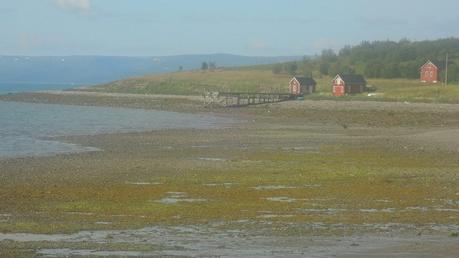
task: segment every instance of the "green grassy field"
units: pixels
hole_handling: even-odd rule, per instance
[[[219,70],[217,71],[210,71],[204,72],[198,71],[166,74],[162,75],[133,78],[94,87],[93,90],[116,92],[156,94],[171,94],[200,95],[207,91],[232,91],[255,92],[286,92],[285,85],[289,83],[290,76],[286,75],[278,75],[274,76],[271,72],[260,70]]]
[[[273,74],[270,70],[258,68],[246,68],[242,69],[236,69],[209,71],[198,71],[175,73],[161,75],[132,78],[90,88],[89,91],[118,92],[124,93],[157,94],[200,95],[207,91],[260,92],[288,92],[288,85],[292,76],[285,74]],[[316,94],[306,97],[310,99],[362,100],[395,101],[424,102],[459,103],[459,84],[451,84],[445,87],[443,84],[431,85],[423,84],[416,80],[392,79],[368,79],[368,83],[375,90],[370,97],[367,93],[339,98],[333,97],[331,93],[331,82],[332,78],[326,77],[316,78],[318,85]]]
[[[426,102],[459,103],[459,84],[451,84],[447,86],[440,84],[435,85],[423,84],[416,80],[412,80],[394,79],[390,80],[386,79],[385,80],[379,79],[370,79],[368,83],[376,87],[377,98],[382,98],[383,100],[396,101]],[[377,95],[381,93],[381,97]]]

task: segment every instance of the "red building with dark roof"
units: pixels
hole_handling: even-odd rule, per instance
[[[420,81],[424,83],[434,84],[438,83],[439,79],[439,67],[429,60],[420,68]]]
[[[300,95],[311,94],[315,92],[317,82],[313,78],[309,77],[294,77],[290,82],[289,87],[290,85],[290,93],[294,95]]]
[[[340,75],[338,74],[333,80],[332,92],[334,96],[343,96],[346,94],[355,94],[364,92],[367,88],[367,86],[366,88],[367,83],[363,76],[359,75]]]

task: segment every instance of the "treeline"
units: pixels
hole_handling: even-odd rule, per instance
[[[419,68],[429,59],[442,69],[441,78],[445,77],[446,55],[449,54],[448,71],[448,77],[449,81],[459,81],[459,38],[450,38],[432,41],[423,41],[415,42],[407,40],[401,40],[397,42],[391,41],[379,41],[371,42],[365,41],[355,47],[347,46],[343,48],[337,53],[330,49],[322,51],[321,55],[311,58],[304,58],[303,60],[292,65],[292,63],[274,65],[272,69],[274,73],[286,72],[292,74],[301,74],[305,75],[316,74],[333,76],[339,73],[349,74],[354,73],[362,74],[370,78],[407,78],[412,79],[419,78]]]
[[[201,65],[201,70],[213,70],[217,69],[217,66],[215,62],[203,62]]]

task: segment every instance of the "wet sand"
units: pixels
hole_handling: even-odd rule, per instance
[[[85,231],[69,235],[6,234],[0,234],[0,241],[37,242],[43,241],[61,243],[82,243],[86,242],[135,244],[144,243],[155,246],[157,250],[143,251],[109,251],[85,249],[76,249],[62,248],[58,249],[46,248],[37,250],[37,254],[44,256],[124,256],[169,256],[192,257],[454,257],[459,250],[458,239],[435,236],[390,236],[382,234],[378,235],[365,235],[348,237],[330,236],[310,236],[288,237],[271,236],[238,230],[224,231],[213,228],[209,225],[195,225],[193,226],[169,227],[153,227],[134,230],[113,231]]]

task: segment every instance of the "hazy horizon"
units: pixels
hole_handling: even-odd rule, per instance
[[[58,55],[52,55],[54,54],[46,55],[22,55],[6,54],[0,53],[0,57],[104,57],[127,58],[143,58],[166,57],[173,57],[196,56],[207,56],[224,55],[231,56],[250,57],[255,58],[259,57],[263,58],[264,57],[268,58],[273,57],[271,58],[280,57],[295,57],[314,56],[312,55],[277,55],[273,56],[265,55],[246,55],[230,53],[201,53],[191,54],[183,53],[185,54],[162,55],[107,55],[99,54],[101,55],[93,54],[95,55],[87,54],[80,54]]]
[[[18,0],[4,2],[0,8],[0,14],[4,22],[0,23],[0,55],[39,56],[167,56],[222,53],[249,56],[291,56],[314,55],[327,48],[338,49],[346,45],[355,45],[364,40],[399,40],[405,38],[412,40],[430,40],[441,38],[455,37],[459,35],[459,18],[456,13],[459,6],[459,2],[451,0],[438,0],[435,5],[423,0],[418,1],[410,0],[401,2],[393,0],[375,2],[359,0],[342,1],[334,0],[310,2],[296,0],[286,1],[262,0],[244,1],[221,1],[199,0],[195,1],[165,0],[148,1],[144,0],[129,1],[115,0],[51,0],[39,1]]]

